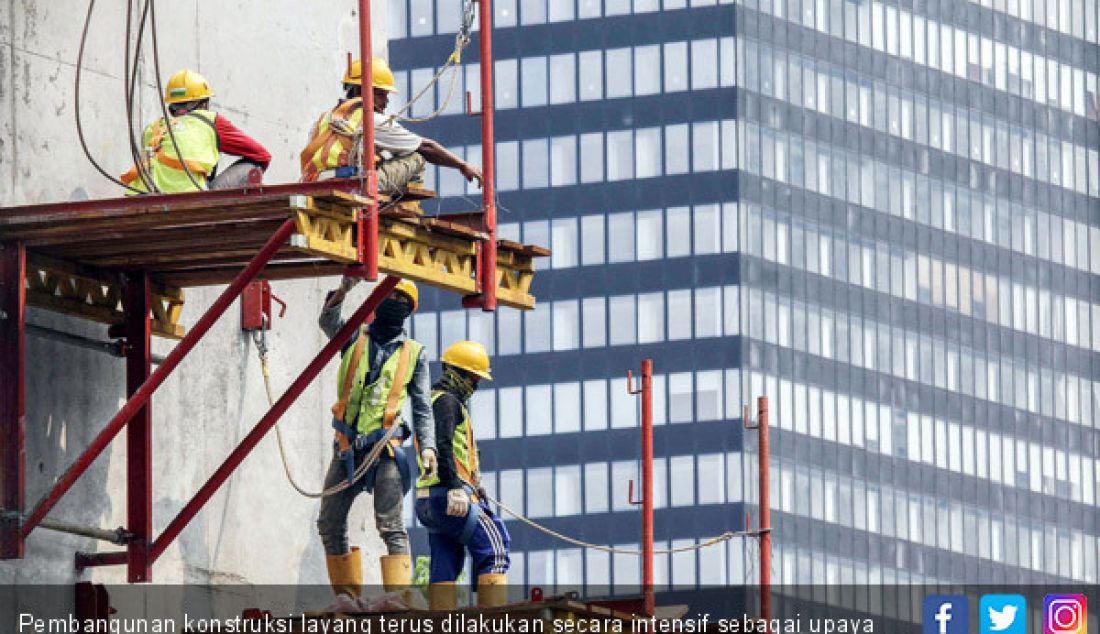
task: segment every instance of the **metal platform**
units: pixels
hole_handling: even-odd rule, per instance
[[[27,250],[27,304],[111,325],[124,323],[120,271],[147,271],[152,284],[153,334],[177,339],[185,334],[180,322],[186,287],[229,283],[287,218],[296,220],[296,231],[271,260],[260,277],[275,280],[337,275],[357,262],[358,218],[369,201],[353,192],[359,181],[264,187],[241,191],[138,197],[0,209],[0,242],[22,242]],[[379,218],[379,270],[464,295],[475,295],[478,247],[489,235],[470,226],[468,214],[455,219],[424,217],[409,211],[407,203],[435,195],[424,191],[402,195],[400,203],[383,198]],[[499,240],[497,247],[497,296],[501,304],[520,309],[532,309],[536,300],[530,293],[535,257],[550,255],[548,249]]]

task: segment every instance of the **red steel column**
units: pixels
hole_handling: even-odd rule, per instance
[[[25,495],[25,298],[26,252],[22,243],[0,243],[0,436],[3,440],[0,444],[0,509],[22,514]],[[18,519],[0,519],[0,559],[22,558],[24,554],[24,542]]]
[[[367,209],[361,213],[359,224],[359,263],[365,266],[365,278],[375,282],[378,278],[378,235],[379,231],[378,180],[374,162],[375,144],[373,81],[372,59],[371,0],[358,0],[359,17],[360,53],[362,73],[363,130],[362,157],[362,164],[366,171],[366,195],[370,200]]]
[[[481,246],[479,261],[479,276],[482,298],[481,304],[484,311],[493,311],[496,307],[497,228],[495,198],[495,153],[493,83],[492,27],[493,20],[492,0],[480,0],[479,15],[482,139],[482,150],[484,230],[489,236]]]
[[[362,305],[294,381],[208,480],[170,523],[152,545],[150,556],[154,561],[160,557],[171,543],[232,474],[326,365],[340,350],[360,325],[366,321],[385,297],[395,288],[400,278],[388,276],[374,288]]]
[[[148,557],[148,548],[151,540],[152,526],[152,450],[151,405],[147,403],[135,413],[127,426],[127,530],[134,535],[134,540],[127,545],[129,583],[146,582],[151,580],[151,562]],[[149,275],[143,271],[126,273],[124,289],[124,300],[126,351],[126,370],[127,396],[132,398],[151,375],[151,327],[150,323],[151,293]]]
[[[49,512],[136,413],[148,403],[153,394],[240,294],[244,287],[258,275],[270,259],[280,250],[295,231],[296,224],[294,219],[287,219],[245,268],[221,294],[140,388],[126,403],[72,465],[68,468],[55,485],[37,504],[22,528],[22,533],[25,538]]]
[[[653,393],[652,388],[653,362],[650,358],[642,361],[642,386],[641,390],[642,406],[642,483],[643,506],[642,511],[643,587],[644,611],[646,615],[653,616],[655,609],[654,582],[654,547],[653,484]]]
[[[769,463],[768,398],[762,395],[758,400],[758,440],[759,462],[759,487],[760,573],[761,619],[771,620],[771,557],[770,486]]]

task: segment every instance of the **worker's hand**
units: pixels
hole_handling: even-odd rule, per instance
[[[340,304],[344,301],[347,293],[360,281],[358,277],[348,276],[344,276],[339,287],[328,293],[325,303],[325,308],[331,308]]]
[[[436,450],[432,448],[426,448],[421,451],[421,461],[423,468],[425,478],[432,478],[436,476],[438,471],[438,467]]]
[[[457,517],[464,517],[468,514],[469,510],[470,499],[466,491],[462,488],[448,490],[447,497],[447,507],[446,511],[447,515]]]
[[[483,175],[480,169],[468,163],[463,163],[459,170],[468,182],[476,181],[479,189],[483,187]]]

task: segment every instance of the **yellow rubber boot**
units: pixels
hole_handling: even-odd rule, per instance
[[[412,584],[412,565],[410,555],[385,555],[380,558],[383,585],[386,592],[392,592],[404,590]]]
[[[428,590],[429,598],[429,605],[431,610],[454,610],[457,606],[457,589],[454,581],[448,582],[437,582],[429,584]]]
[[[336,594],[345,594],[354,599],[358,599],[361,593],[364,579],[361,550],[354,546],[349,553],[342,555],[330,555],[326,557],[327,568],[331,586]]]
[[[506,575],[501,573],[486,573],[478,576],[477,599],[477,606],[484,608],[503,606],[507,601],[507,596]]]

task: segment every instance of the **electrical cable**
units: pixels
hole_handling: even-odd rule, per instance
[[[145,0],[138,26],[132,61],[130,65],[129,42],[130,16],[132,9],[128,1],[126,56],[127,69],[124,78],[124,86],[126,98],[127,138],[138,174],[145,186],[147,192],[159,192],[146,163],[143,154],[143,139],[140,144],[134,136],[134,98],[137,91],[138,60],[140,55],[145,26],[149,16],[150,6],[150,0]]]
[[[156,79],[156,90],[162,113],[168,133],[170,139],[183,169],[197,191],[206,189],[198,183],[191,171],[179,145],[176,140],[166,104],[164,98],[159,59],[159,46],[157,34],[158,32],[156,19],[155,0],[148,0],[150,4],[150,25],[152,37],[154,68]]]
[[[84,155],[96,170],[106,179],[134,193],[142,194],[141,190],[128,185],[106,171],[96,160],[89,149],[82,125],[80,106],[81,81],[83,61],[88,34],[96,0],[90,0],[81,36],[75,73],[74,104],[74,114],[78,137]]]

